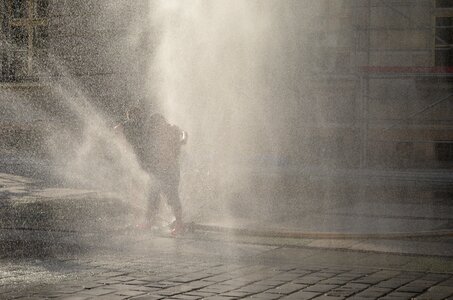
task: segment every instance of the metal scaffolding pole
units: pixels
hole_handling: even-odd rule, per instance
[[[369,81],[370,79],[368,75],[361,75],[361,96],[362,100],[361,109],[361,117],[360,115],[361,123],[361,143],[360,164],[360,168],[363,169],[367,167],[368,163],[368,130],[369,124],[368,119],[369,115],[368,111],[369,107],[368,100],[369,102],[370,83]],[[370,65],[370,50],[371,44],[370,32],[369,28],[371,27],[371,0],[367,0],[367,28],[368,26],[367,35],[367,43],[366,48],[367,50],[366,55],[367,65]]]

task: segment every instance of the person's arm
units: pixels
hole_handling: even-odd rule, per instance
[[[173,130],[173,134],[175,134],[179,139],[179,141],[180,145],[184,145],[187,144],[188,138],[188,134],[186,131],[182,130],[177,126],[175,125],[171,125],[171,129]]]
[[[116,135],[123,135],[124,133],[124,124],[122,123],[120,123],[115,126],[114,126],[113,130]]]
[[[114,131],[117,132],[122,132],[124,128],[124,127],[122,123],[118,124],[114,126]]]
[[[188,133],[186,131],[182,130],[180,130],[180,141],[181,145],[183,145],[187,144],[188,138]]]

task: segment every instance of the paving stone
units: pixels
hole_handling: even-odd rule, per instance
[[[312,299],[323,300],[341,300],[346,298],[344,297],[336,296],[332,296],[323,295],[319,296]]]
[[[251,284],[253,285],[248,285],[235,290],[236,291],[249,293],[250,294],[263,292],[267,290],[271,289],[271,287],[263,285],[259,285]]]
[[[231,275],[234,277],[239,277],[244,276],[250,274],[259,274],[261,273],[273,269],[260,265],[256,265],[252,266],[249,266],[243,267],[239,269],[232,271],[231,271],[227,273]]]
[[[32,295],[35,297],[35,296],[47,299],[54,299],[58,298],[62,296],[62,294],[55,293],[51,292],[46,292],[48,293],[40,293]],[[66,296],[65,294],[64,296]]]
[[[9,292],[7,293],[0,293],[0,297],[1,296],[3,297],[1,298],[0,299],[4,298],[2,299],[16,299],[21,297],[25,297],[25,295],[21,293],[13,292]]]
[[[107,271],[109,272],[101,273],[102,276],[107,278],[111,278],[119,276],[125,276],[129,274],[124,272],[123,272]]]
[[[344,290],[338,289],[340,290],[329,291],[331,292],[326,293],[327,296],[336,297],[348,297],[355,294],[357,292],[355,291],[348,290]]]
[[[355,268],[345,274],[361,275],[360,276],[366,275],[370,275],[377,272],[375,268],[371,268],[357,267],[359,268]]]
[[[327,278],[320,277],[316,277],[309,275],[307,276],[303,276],[305,277],[298,278],[295,280],[293,280],[294,283],[301,284],[307,284],[312,285],[310,284],[315,284],[326,279]]]
[[[160,295],[171,296],[185,293],[204,287],[206,283],[200,282],[197,283],[195,282],[192,283],[184,284],[156,291],[156,293]]]
[[[87,295],[96,296],[100,296],[109,294],[113,294],[115,291],[116,290],[101,288],[96,288],[92,289],[88,289],[81,292],[82,293]]]
[[[154,292],[160,290],[156,288],[147,287],[143,286],[131,286],[130,285],[129,290],[136,291],[141,291],[149,293]]]
[[[269,286],[274,287],[284,284],[285,282],[280,281],[276,281],[268,279],[269,280],[263,280],[255,283],[261,285],[265,285]]]
[[[433,286],[437,284],[443,280],[425,280],[424,278],[420,278],[420,279],[415,280],[408,284],[409,285],[413,285],[411,284],[416,283],[416,285],[418,285],[422,286],[423,285],[428,287]]]
[[[106,289],[111,289],[116,291],[121,290],[128,290],[138,286],[128,285],[124,284],[126,283],[114,283],[116,284],[106,285],[102,287]],[[145,288],[154,289],[154,288],[145,287]]]
[[[161,280],[163,281],[159,281],[158,283],[169,286],[169,287],[172,286],[176,286],[180,284],[181,283],[176,283],[171,281],[165,280]]]
[[[98,283],[82,283],[82,287],[85,289],[91,289],[100,287],[104,286],[104,284]]]
[[[391,299],[406,300],[410,300],[414,298],[417,294],[417,293],[398,292],[397,292],[393,292],[380,299]]]
[[[436,286],[429,288],[426,292],[418,296],[417,299],[432,299],[430,300],[446,299],[449,297],[453,297],[453,286],[448,287],[446,286]]]
[[[228,286],[222,285],[216,284],[218,285],[214,285],[199,289],[200,292],[206,292],[210,293],[219,294],[223,293],[228,292],[235,289],[233,286]]]
[[[131,297],[125,296],[116,295],[112,294],[107,294],[109,295],[97,296],[94,298],[90,298],[90,300],[92,299],[99,300],[121,300],[128,299]]]
[[[237,287],[241,287],[252,283],[254,281],[246,280],[242,279],[244,278],[239,278],[237,279],[233,279],[225,281],[224,281],[218,284],[225,285],[229,285]]]
[[[451,275],[447,274],[429,273],[431,274],[426,274],[426,275],[420,278],[420,280],[432,281],[437,283],[448,279],[451,278]]]
[[[446,286],[448,287],[453,286],[453,278],[449,278],[451,279],[448,279],[437,284],[440,286]]]
[[[320,284],[317,284],[310,286],[304,289],[304,291],[312,292],[316,292],[323,293],[327,292],[338,287],[338,285],[332,285]]]
[[[146,281],[152,283],[162,281],[164,278],[164,276],[157,274],[156,275],[150,276],[145,276],[140,278],[141,280]]]
[[[175,282],[182,283],[186,283],[203,279],[208,278],[211,276],[207,274],[199,274],[201,275],[196,275],[182,276],[174,277],[168,280]]]
[[[365,284],[351,283],[349,283],[345,285],[332,290],[327,293],[328,296],[341,297],[347,297],[357,293],[366,289],[370,286]]]
[[[80,287],[66,286],[68,287],[63,286],[59,286],[58,289],[55,290],[55,292],[63,294],[71,294],[79,292],[85,290],[83,287],[79,286]]]
[[[91,298],[92,297],[86,296],[63,296],[60,298],[58,299],[65,300],[87,300]],[[21,300],[27,299],[25,298]],[[38,299],[37,297],[36,299]]]
[[[122,282],[134,281],[136,278],[128,276],[116,276],[115,278],[114,276],[114,280]]]
[[[363,290],[369,287],[371,285],[358,283],[350,282],[352,283],[349,283],[342,287],[342,288],[344,287],[349,288],[355,290]]]
[[[219,283],[218,284],[227,286],[231,286],[234,289],[240,288],[245,286],[254,284],[254,281],[238,279],[239,280],[231,280]],[[262,286],[264,286],[263,284]]]
[[[236,297],[241,298],[252,294],[256,294],[253,292],[247,292],[235,290],[234,291],[226,292],[227,293],[223,293],[219,296]]]
[[[122,283],[122,281],[115,280],[111,279],[108,279],[104,280],[98,280],[95,282],[101,285],[110,285],[120,283]]]
[[[360,292],[354,295],[354,297],[371,298],[378,298],[383,296],[387,294],[393,290],[391,289],[367,289],[367,290]]]
[[[285,271],[288,272],[290,274],[297,274],[301,276],[307,275],[313,273],[313,271],[311,270],[301,269],[297,268],[289,271]]]
[[[129,281],[123,282],[127,285],[146,285],[151,283],[147,281],[135,280],[131,280],[133,281]]]
[[[318,272],[312,273],[315,275],[319,277],[323,277],[328,278],[335,276],[337,276],[345,272],[341,270],[329,269],[325,269],[323,270]]]
[[[426,273],[418,272],[411,272],[403,271],[395,278],[407,278],[418,279],[424,276],[425,274]]]
[[[254,299],[267,300],[271,300],[280,299],[281,297],[281,295],[280,294],[264,293],[258,293],[260,294],[256,294],[243,298],[244,299]]]
[[[352,282],[356,283],[371,284],[377,284],[383,281],[385,281],[389,279],[388,277],[379,277],[371,275],[370,276],[362,277],[358,279],[353,280]]]
[[[281,274],[274,276],[270,278],[269,279],[277,281],[291,281],[299,278],[303,275],[288,273],[286,273]]]
[[[176,286],[179,284],[164,282],[166,283],[160,282],[153,282],[145,285],[147,286],[145,287],[160,288],[167,288]]]
[[[293,293],[306,287],[307,287],[307,285],[292,283],[288,283],[286,284],[285,284],[269,290],[267,290],[267,293],[271,293],[282,294],[287,295]]]
[[[391,278],[393,279],[386,280],[378,283],[377,286],[391,288],[397,288],[402,286],[414,280],[411,278]]]
[[[298,268],[292,265],[286,265],[288,266],[282,265],[282,266],[272,267],[272,270],[282,272],[288,272],[294,270],[295,270]]]
[[[298,292],[292,294],[281,298],[279,299],[290,300],[307,300],[312,299],[320,295],[319,293],[309,292],[302,291],[298,291]]]
[[[248,280],[253,282],[262,280],[266,279],[270,279],[281,275],[281,274],[274,272],[266,271],[264,271],[259,273],[253,274],[249,274],[242,276],[238,277],[241,279]],[[300,276],[296,274],[289,274],[288,278],[293,277],[293,275],[297,277],[298,276]],[[290,279],[283,279],[286,281],[292,280]]]
[[[203,298],[203,300],[231,300],[235,298],[221,296],[215,295],[217,296],[214,296]]]
[[[195,300],[202,299],[201,297],[197,296],[181,294],[180,295],[172,296],[171,300],[172,299],[185,300]]]
[[[411,292],[420,293],[426,290],[434,284],[433,282],[420,280],[417,280],[413,281],[408,284],[398,288],[397,291],[404,292]]]
[[[342,285],[347,283],[351,281],[351,279],[350,278],[346,278],[332,277],[318,282],[318,284],[327,284],[338,285]]]
[[[348,272],[340,274],[334,278],[341,278],[353,280],[361,277],[368,276],[369,276],[369,274],[360,272]]]
[[[125,290],[121,291],[118,291],[113,294],[121,296],[126,296],[130,297],[143,295],[146,294],[145,292],[141,291]]]
[[[153,295],[142,295],[144,296],[133,297],[129,299],[140,300],[157,300],[164,299],[164,297],[163,296]]]
[[[183,294],[189,295],[198,296],[202,298],[213,296],[217,294],[217,293],[202,292],[202,291],[197,290],[195,291],[191,291],[187,293],[185,293]]]
[[[323,271],[327,271],[335,273],[339,275],[339,274],[343,274],[348,273],[354,270],[349,268],[339,267],[332,266],[328,268],[324,268]]]
[[[219,282],[226,281],[234,278],[234,276],[229,274],[223,274],[219,275],[213,276],[203,279],[204,281]]]

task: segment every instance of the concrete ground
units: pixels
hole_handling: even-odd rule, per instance
[[[447,234],[433,237],[423,236],[416,238],[320,238],[315,236],[302,238],[260,236],[228,231],[221,233],[205,228],[177,238],[171,237],[165,229],[158,232],[140,231],[126,227],[129,212],[110,195],[89,191],[51,187],[38,184],[30,178],[2,173],[0,179],[0,299],[248,299],[453,299],[453,239]]]

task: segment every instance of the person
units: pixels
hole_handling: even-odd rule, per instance
[[[164,116],[158,113],[147,115],[145,110],[133,106],[127,113],[125,122],[121,124],[121,130],[132,147],[142,168],[147,172],[152,174],[156,181],[149,195],[146,217],[146,222],[142,227],[149,228],[155,225],[161,194],[165,197],[175,217],[175,220],[172,225],[172,234],[181,234],[184,230],[184,226],[182,218],[182,207],[179,195],[180,169],[179,158],[181,147],[187,143],[188,137],[187,133],[176,126],[168,123]]]

